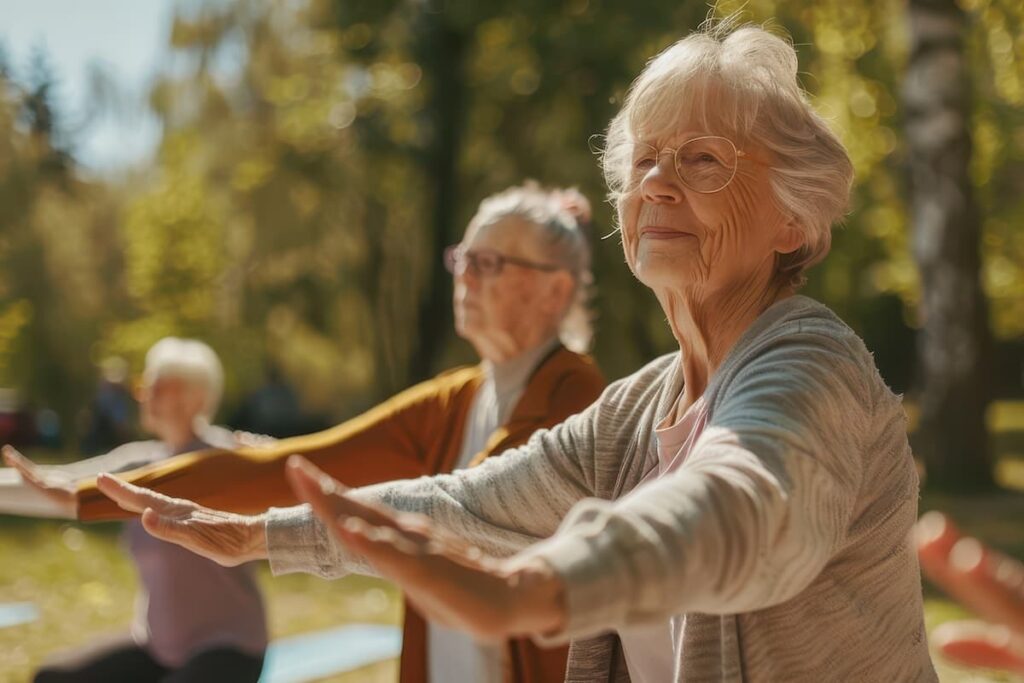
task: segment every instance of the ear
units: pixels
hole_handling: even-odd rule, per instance
[[[776,252],[782,254],[788,254],[793,252],[802,247],[805,241],[803,232],[800,228],[799,223],[796,218],[791,217],[779,230],[774,241],[773,247]]]

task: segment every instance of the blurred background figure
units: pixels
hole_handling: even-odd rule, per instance
[[[132,440],[136,436],[135,427],[136,421],[135,404],[129,384],[129,370],[127,361],[122,357],[113,356],[104,359],[100,365],[100,381],[85,415],[86,426],[81,449],[84,454],[91,455],[109,452],[114,448]]]
[[[460,241],[445,252],[445,265],[453,277],[452,305],[456,332],[473,346],[481,363],[454,368],[398,394],[361,415],[322,432],[280,441],[248,434],[242,435],[253,449],[213,451],[171,459],[144,470],[125,474],[125,479],[171,495],[188,497],[238,512],[261,512],[269,507],[296,503],[283,473],[287,456],[299,452],[348,484],[368,484],[473,467],[527,441],[535,432],[558,424],[597,400],[605,381],[587,352],[593,333],[588,301],[592,284],[589,232],[590,202],[576,189],[547,190],[531,180],[483,199]],[[527,639],[512,639],[503,644],[483,644],[462,633],[424,620],[412,603],[406,605],[400,674],[403,683],[462,681],[481,683],[559,681],[564,679],[567,647],[541,649]],[[121,518],[125,514],[89,481],[77,489],[72,504],[81,520]]]
[[[3,387],[0,391],[0,443],[16,445],[22,447],[33,443],[37,437],[37,431],[31,413],[23,403],[17,390]]]
[[[137,568],[141,585],[130,633],[55,657],[36,674],[35,683],[121,683],[222,681],[244,683],[258,680],[268,639],[262,598],[249,567],[225,568],[147,535],[138,519],[126,522],[122,538]],[[223,369],[212,348],[199,341],[169,337],[158,341],[148,352],[138,396],[142,428],[160,440],[128,443],[108,454],[62,468],[38,468],[8,446],[4,453],[6,461],[20,470],[27,484],[65,502],[69,499],[80,475],[124,470],[165,459],[176,454],[215,446],[232,447],[231,433],[210,423],[219,405],[223,387]]]
[[[302,410],[299,395],[287,380],[276,364],[270,362],[267,366],[264,383],[243,398],[240,405],[228,421],[231,426],[244,432],[278,438],[288,437],[315,431],[317,427],[310,427],[311,420],[305,416]]]

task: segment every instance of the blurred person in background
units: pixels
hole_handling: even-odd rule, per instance
[[[82,446],[82,452],[89,455],[109,452],[114,448],[133,440],[137,436],[134,430],[135,418],[135,403],[128,385],[128,364],[122,357],[113,356],[104,359],[100,366],[100,381],[86,415],[86,426]]]
[[[0,439],[2,443],[25,445],[30,445],[37,440],[37,432],[31,412],[27,407],[16,389],[10,388],[0,388]]]
[[[138,571],[140,586],[131,633],[57,656],[36,674],[35,683],[198,683],[254,683],[260,676],[267,639],[263,602],[250,567],[225,568],[147,534],[137,519],[127,522],[122,536]],[[224,373],[214,350],[200,341],[168,337],[160,340],[148,352],[138,397],[142,427],[160,440],[129,443],[107,454],[64,467],[37,468],[10,447],[4,449],[5,460],[19,468],[27,483],[44,491],[73,515],[73,485],[83,472],[115,472],[166,459],[174,455],[215,446],[230,447],[235,443],[229,431],[210,425],[220,402]]]
[[[278,438],[300,435],[329,425],[312,428],[307,427],[309,419],[305,417],[302,410],[300,396],[275,363],[269,361],[265,370],[263,383],[245,396],[229,420],[229,424],[250,440],[257,435]]]
[[[279,441],[260,439],[248,449],[211,451],[170,460],[124,475],[124,479],[169,495],[189,497],[209,505],[238,512],[260,512],[270,507],[297,503],[283,472],[287,456],[299,452],[333,475],[351,483],[366,484],[448,472],[469,467],[526,442],[534,432],[556,425],[596,401],[606,383],[591,359],[584,354],[593,336],[587,304],[591,257],[587,232],[591,214],[588,200],[575,189],[548,190],[531,181],[483,199],[461,242],[447,250],[445,264],[454,276],[453,303],[456,333],[471,343],[483,362],[454,369],[404,391],[368,412],[323,432]],[[472,681],[476,683],[563,681],[567,648],[540,649],[525,639],[511,639],[503,645],[480,644],[468,635],[425,621],[412,605],[407,604],[400,669],[401,683]],[[91,480],[71,492],[75,515],[81,519],[120,519],[125,513],[102,494]]]

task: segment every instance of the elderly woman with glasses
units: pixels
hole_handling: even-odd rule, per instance
[[[447,250],[445,263],[454,276],[455,331],[472,344],[484,362],[475,366],[455,369],[403,392],[365,414],[326,431],[247,450],[219,450],[186,455],[123,476],[139,485],[237,512],[261,512],[272,506],[296,503],[284,476],[285,459],[299,452],[336,477],[365,484],[463,469],[526,442],[534,431],[553,426],[592,403],[605,385],[601,374],[583,352],[590,343],[591,329],[586,303],[590,281],[590,253],[586,230],[590,209],[587,201],[577,190],[546,190],[531,182],[484,199],[459,245]],[[567,650],[537,648],[528,641],[509,641],[506,646],[480,645],[462,633],[437,624],[426,624],[414,609],[407,609],[400,669],[403,683],[422,681],[529,682],[563,679]],[[93,520],[124,516],[124,512],[96,490],[94,480],[72,488],[54,486],[48,491],[80,519]],[[8,461],[32,477],[31,464],[13,455]]]
[[[617,209],[627,265],[660,303],[680,348],[610,386],[594,405],[555,428],[535,435],[525,446],[470,471],[350,491],[298,457],[288,465],[291,483],[307,505],[254,517],[235,516],[156,496],[105,477],[101,487],[128,508],[141,511],[149,532],[227,564],[268,555],[275,572],[309,571],[332,576],[371,571],[400,583],[411,602],[438,621],[487,639],[526,634],[544,643],[571,642],[568,681],[936,681],[925,638],[919,570],[909,534],[916,516],[918,484],[900,401],[884,384],[861,340],[832,311],[797,292],[804,270],[827,256],[831,227],[846,210],[853,172],[843,144],[812,108],[798,83],[798,61],[792,45],[760,28],[718,25],[682,39],[652,60],[634,83],[608,131],[603,167]]]

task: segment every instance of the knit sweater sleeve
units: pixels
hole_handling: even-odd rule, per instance
[[[575,502],[592,493],[594,484],[588,459],[593,453],[593,430],[601,410],[599,402],[550,430],[540,430],[525,444],[472,468],[441,475],[385,483],[356,490],[352,494],[365,501],[381,503],[398,510],[428,515],[435,524],[461,537],[493,556],[507,557],[552,534]],[[266,539],[272,571],[276,574],[303,572],[330,578],[350,573],[372,573],[373,569],[338,545],[306,506],[271,510],[266,516]]]
[[[728,614],[761,609],[789,599],[810,583],[841,545],[862,479],[864,441],[871,426],[870,355],[839,330],[806,332],[797,324],[753,348],[726,369],[712,403],[709,423],[682,468],[638,488],[616,501],[586,500],[575,506],[556,535],[526,552],[548,561],[565,583],[568,618],[564,631],[538,639],[551,643],[689,612]]]

